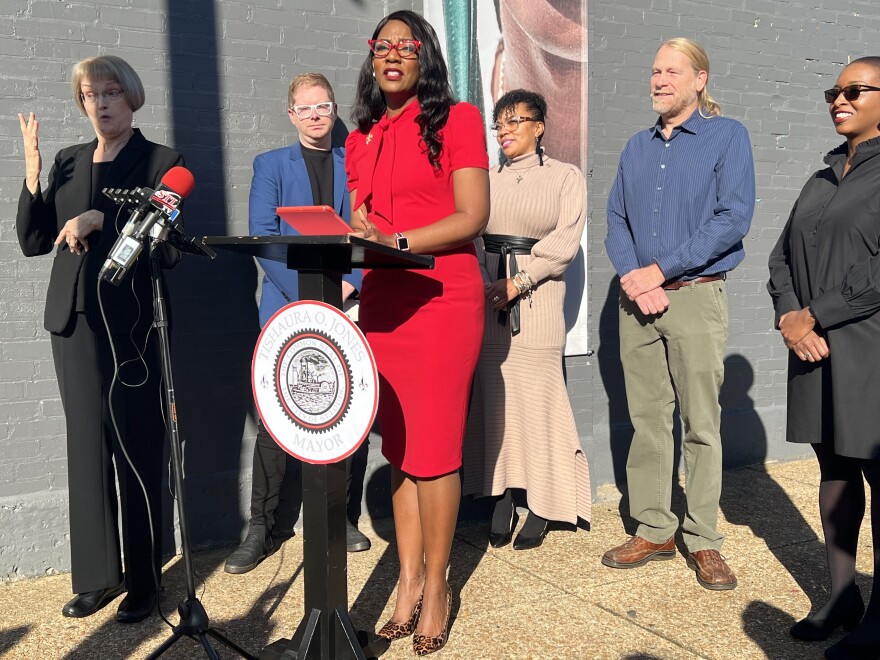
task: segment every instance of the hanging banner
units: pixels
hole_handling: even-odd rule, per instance
[[[506,92],[519,88],[540,93],[545,97],[548,107],[544,148],[548,156],[576,165],[587,177],[587,108],[588,46],[587,0],[424,0],[424,15],[437,32],[447,60],[455,94],[480,108],[484,116],[491,165],[498,164],[497,143],[488,129],[495,101]],[[571,356],[589,353],[587,267],[588,225],[584,232],[579,253],[565,273],[567,287],[565,305],[567,336],[565,354]]]

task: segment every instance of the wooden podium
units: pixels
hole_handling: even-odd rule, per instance
[[[333,464],[303,464],[304,616],[291,638],[276,640],[259,654],[259,660],[362,660],[366,656],[351,624],[348,612],[346,535],[345,526],[346,492],[345,463],[341,461]],[[342,309],[341,283],[343,274],[359,268],[433,269],[434,257],[412,254],[349,235],[330,236],[259,236],[206,237],[202,240],[206,245],[284,263],[290,269],[297,270],[300,299],[320,301]]]

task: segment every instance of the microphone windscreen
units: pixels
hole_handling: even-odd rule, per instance
[[[191,192],[194,186],[194,178],[191,172],[187,168],[180,166],[175,166],[169,170],[163,177],[160,183],[168,189],[176,193],[182,198],[186,198]]]

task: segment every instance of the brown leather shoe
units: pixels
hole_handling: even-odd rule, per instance
[[[655,544],[638,536],[633,536],[623,544],[608,551],[602,557],[602,564],[610,567],[627,569],[641,566],[652,560],[667,560],[675,557],[675,544],[673,536],[662,544]]]
[[[696,572],[697,579],[700,585],[709,590],[729,590],[737,587],[737,580],[733,572],[717,550],[710,549],[690,553],[687,559],[687,565]]]

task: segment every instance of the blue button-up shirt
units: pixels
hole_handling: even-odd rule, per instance
[[[704,119],[697,110],[682,124],[674,128],[668,141],[663,134],[660,122],[634,135],[624,148],[607,206],[608,233],[605,242],[607,253],[618,274],[622,276],[635,269],[657,263],[668,281],[723,273],[736,267],[744,258],[742,240],[749,230],[755,203],[755,176],[750,141],[746,128],[736,120],[718,116]]]

